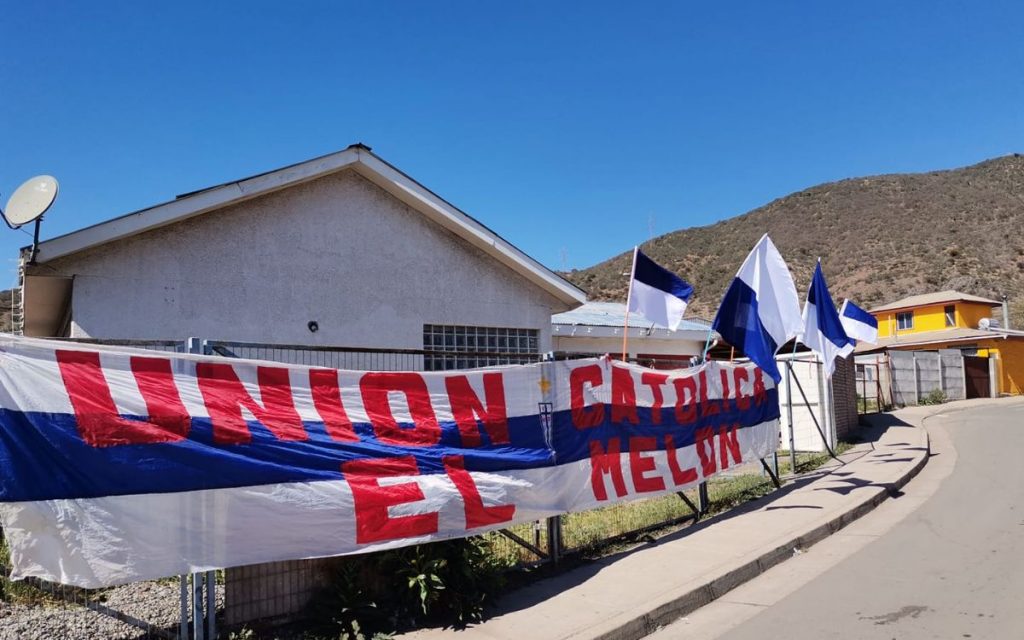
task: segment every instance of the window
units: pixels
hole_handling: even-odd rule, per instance
[[[539,346],[538,330],[530,329],[444,325],[427,325],[423,327],[423,349],[431,353],[425,355],[424,366],[427,371],[453,370],[512,364],[524,364],[537,361]]]
[[[956,327],[955,309],[955,305],[949,305],[944,307],[945,323],[945,327]]]
[[[897,313],[897,330],[907,330],[913,328],[913,312],[911,311],[905,312]]]

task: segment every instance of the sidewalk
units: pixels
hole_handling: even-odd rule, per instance
[[[872,417],[873,425],[858,433],[868,441],[841,456],[846,464],[832,463],[818,473],[789,484],[777,492],[649,544],[593,562],[510,593],[499,601],[496,612],[486,621],[463,630],[427,629],[398,636],[404,640],[508,640],[529,639],[630,640],[638,639],[717,598],[863,516],[909,481],[928,462],[928,434],[920,425],[925,417],[940,407],[917,407]]]

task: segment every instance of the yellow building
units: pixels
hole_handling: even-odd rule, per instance
[[[879,340],[876,345],[861,344],[856,351],[857,355],[887,350],[922,350],[957,349],[966,355],[988,358],[995,364],[991,368],[998,382],[994,387],[999,394],[1018,395],[1024,393],[1024,332],[1000,328],[1002,313],[1001,302],[955,291],[944,291],[935,293],[912,296],[869,310],[878,322]]]

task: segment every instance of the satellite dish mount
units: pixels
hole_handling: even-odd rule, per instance
[[[34,222],[33,241],[29,264],[35,264],[39,242],[40,224],[43,216],[52,205],[56,198],[59,187],[57,180],[53,177],[48,175],[41,175],[28,180],[16,189],[8,201],[6,209],[0,212],[6,224],[12,229],[17,229],[30,222]]]

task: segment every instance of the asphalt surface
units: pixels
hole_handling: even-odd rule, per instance
[[[979,407],[942,409],[924,422],[932,436],[932,456],[921,475],[879,509],[828,540],[730,593],[726,597],[659,631],[650,638],[721,638],[727,640],[763,640],[767,637],[794,640],[833,638],[865,640],[972,639],[1010,640],[1024,638],[1024,401],[1012,400]]]

